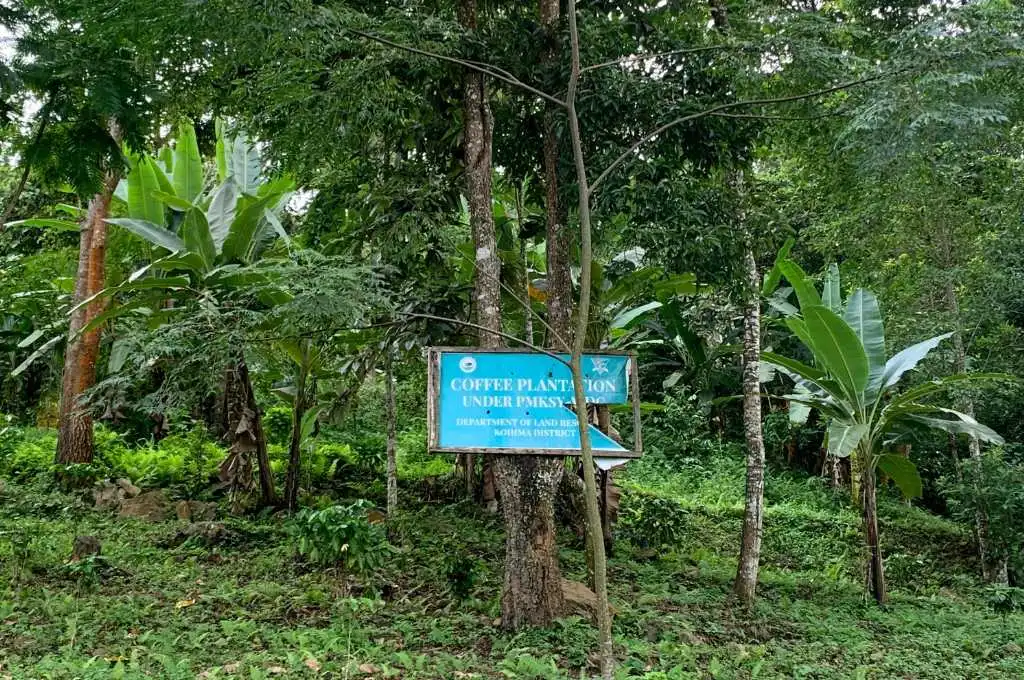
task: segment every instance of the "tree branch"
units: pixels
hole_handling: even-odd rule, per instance
[[[582,68],[580,72],[582,74],[591,71],[634,61],[640,61],[669,56],[684,55],[727,49],[730,46],[724,45],[711,45],[702,47],[672,50],[656,53],[644,55],[633,55],[591,65]]]
[[[522,89],[563,108],[566,102],[525,83],[505,70],[490,65],[441,54],[405,45],[371,34],[347,27],[348,32],[363,38],[403,51],[443,61],[461,66],[470,70],[478,72]]]
[[[488,328],[474,323],[451,318],[427,314],[408,312],[399,312],[398,315],[403,316],[440,321],[459,325],[478,330],[482,330],[492,334],[498,335],[503,338],[520,344],[528,348],[553,358],[571,369],[572,367],[571,363],[553,352],[510,334]]]
[[[810,92],[782,97],[745,100],[716,105],[707,109],[677,118],[644,135],[619,156],[591,183],[590,190],[591,196],[595,192],[599,185],[617,168],[621,165],[642,146],[664,132],[681,124],[707,116],[716,115],[721,111],[746,106],[756,106],[785,103],[815,98],[887,77],[891,74],[880,74],[842,83],[826,88]]]

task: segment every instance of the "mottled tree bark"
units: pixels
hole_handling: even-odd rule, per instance
[[[99,327],[82,332],[103,309],[104,304],[100,299],[75,310],[70,317],[69,340],[65,354],[59,415],[58,438],[55,460],[57,464],[86,463],[93,461],[94,452],[92,419],[80,402],[82,394],[95,384],[101,334]],[[105,257],[107,237],[107,219],[112,194],[119,180],[120,172],[107,171],[101,190],[90,201],[86,217],[80,228],[80,246],[73,302],[76,306],[105,288]]]
[[[549,331],[547,346],[568,352],[571,338],[572,287],[570,267],[570,236],[565,208],[559,194],[559,141],[556,120],[558,113],[550,102],[545,108],[543,120],[543,163],[545,182],[546,235],[546,303],[548,324],[554,332]],[[544,63],[549,66],[558,61],[558,27],[560,16],[560,0],[540,0],[540,21],[546,32],[547,48],[544,55]]]
[[[397,409],[395,383],[393,367],[393,353],[389,350],[387,357],[385,374],[386,386],[386,431],[387,443],[386,447],[387,461],[386,483],[387,511],[389,516],[398,510],[398,491],[397,478],[396,441]]]
[[[745,439],[747,447],[745,512],[738,570],[734,585],[734,593],[748,606],[753,603],[758,579],[759,563],[763,529],[765,453],[762,428],[761,391],[759,376],[760,346],[760,281],[755,259],[752,251],[749,247],[745,255],[747,286],[744,317],[743,372],[743,415]]]
[[[492,143],[493,121],[489,104],[485,77],[480,73],[466,69],[463,78],[464,120],[464,159],[467,195],[475,252],[474,299],[478,325],[489,330],[501,331],[500,286],[501,272],[492,207]],[[493,456],[486,455],[483,463],[481,500],[489,510],[497,511],[494,477]],[[478,24],[476,0],[461,0],[458,10],[460,25],[469,30],[477,30]],[[502,343],[498,334],[481,331],[479,341],[481,347],[498,347]]]

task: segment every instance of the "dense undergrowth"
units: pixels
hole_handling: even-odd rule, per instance
[[[277,514],[226,520],[230,538],[217,546],[179,537],[179,522],[148,524],[93,510],[83,494],[57,491],[33,460],[50,462],[52,432],[25,430],[5,435],[0,523],[0,571],[7,583],[0,598],[0,678],[207,677],[579,678],[593,674],[594,629],[579,617],[566,618],[550,629],[507,634],[497,627],[503,546],[500,520],[452,497],[456,486],[431,473],[451,466],[444,458],[423,461],[412,446],[403,454],[402,513],[387,520],[388,553],[361,576],[298,557],[293,522]],[[977,580],[970,530],[889,497],[883,504],[883,531],[894,601],[884,610],[865,600],[858,576],[857,516],[842,497],[814,478],[779,472],[769,475],[763,578],[756,609],[745,613],[730,598],[742,512],[742,462],[738,451],[726,448],[682,466],[656,451],[618,476],[625,493],[610,570],[620,677],[675,678],[1004,678],[1024,675],[1024,615],[995,613]],[[151,447],[128,446],[114,434],[100,435],[102,473],[132,474],[184,497],[191,489],[187,469],[202,477],[215,467],[217,447],[186,435]],[[324,505],[361,497],[381,503],[374,462],[336,443],[309,466],[321,481],[306,499]],[[585,581],[585,559],[578,539],[568,531],[559,537],[565,576]],[[93,534],[103,542],[102,557],[69,564],[73,538]]]

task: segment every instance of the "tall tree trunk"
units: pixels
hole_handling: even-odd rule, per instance
[[[748,247],[745,257],[747,273],[747,297],[744,316],[743,381],[743,412],[744,430],[747,448],[746,473],[746,498],[742,539],[737,576],[734,585],[734,591],[743,603],[749,606],[753,603],[757,584],[763,525],[764,495],[765,451],[763,437],[759,372],[760,350],[760,282],[753,251]]]
[[[58,465],[92,462],[94,451],[92,419],[80,403],[81,395],[95,384],[101,334],[99,327],[82,332],[103,309],[104,302],[98,300],[77,309],[71,314],[68,346],[65,354],[59,415],[58,439],[55,460]],[[120,176],[118,171],[111,170],[106,173],[102,188],[90,201],[86,217],[80,228],[80,246],[73,302],[77,305],[101,291],[105,282],[105,259],[109,205]]]
[[[866,578],[868,587],[876,601],[880,604],[885,604],[887,600],[887,590],[884,569],[884,564],[879,537],[876,485],[874,466],[866,464],[869,452],[863,452],[861,479],[860,485],[862,498],[861,503],[864,534],[867,552]]]
[[[396,425],[397,415],[396,394],[393,361],[393,352],[389,349],[387,354],[385,375],[386,383],[386,396],[387,476],[386,482],[387,494],[387,512],[390,517],[397,511],[398,503],[397,466],[396,453]]]
[[[489,330],[501,331],[500,278],[501,272],[492,207],[492,143],[493,123],[484,75],[467,69],[463,77],[464,117],[464,159],[469,210],[475,250],[474,299],[478,325]],[[490,511],[497,511],[494,477],[493,456],[486,455],[483,463],[481,500]],[[460,25],[474,32],[478,27],[477,0],[461,0],[458,9]],[[479,340],[481,347],[498,347],[502,343],[499,335],[482,330]]]
[[[293,512],[298,508],[298,497],[301,468],[301,455],[303,419],[307,408],[307,384],[309,376],[309,351],[308,340],[300,341],[303,348],[303,364],[298,367],[295,396],[293,403],[292,424],[289,448],[289,460],[286,474],[285,489],[285,505],[288,511]]]
[[[559,185],[559,171],[560,147],[556,122],[558,113],[553,104],[547,102],[543,118],[543,163],[545,182],[546,237],[546,304],[548,325],[558,337],[548,337],[547,346],[568,352],[571,338],[572,288],[570,265],[570,237],[565,207],[560,198]],[[558,61],[560,52],[558,27],[560,16],[560,0],[540,0],[539,4],[541,24],[544,28],[547,47],[543,58],[546,66],[551,67]]]

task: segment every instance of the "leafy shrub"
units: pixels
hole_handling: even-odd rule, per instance
[[[350,505],[335,505],[320,510],[304,509],[296,516],[291,525],[290,532],[297,544],[298,553],[313,563],[325,566],[338,566],[352,573],[361,574],[372,572],[383,564],[389,549],[383,525],[369,522],[368,511],[374,507],[370,501],[360,500]]]
[[[48,430],[28,428],[23,430],[11,429],[5,434],[0,445],[0,473],[13,479],[22,480],[51,472],[53,464],[57,441],[56,433]]]
[[[225,450],[210,441],[203,425],[198,425],[185,434],[168,436],[156,444],[146,443],[131,448],[119,435],[99,426],[96,432],[97,459],[108,467],[110,476],[126,476],[139,485],[164,486],[181,486],[186,495],[193,496],[208,484],[211,477],[216,474],[218,465],[226,455]]]
[[[292,408],[285,405],[277,405],[268,409],[264,412],[262,422],[268,442],[280,445],[287,445],[289,441],[291,433],[292,417]]]
[[[689,511],[674,500],[639,491],[630,491],[623,494],[619,511],[618,528],[620,535],[628,541],[640,547],[663,547],[675,545],[683,538]]]
[[[481,565],[479,560],[466,552],[464,548],[446,552],[444,560],[444,568],[449,590],[456,599],[465,600],[470,594],[480,577],[481,571]]]
[[[993,559],[1008,559],[1010,568],[1017,574],[1024,573],[1024,534],[1020,529],[1024,524],[1024,466],[1012,464],[1006,460],[1001,449],[994,449],[978,460],[963,461],[961,478],[946,479],[942,486],[948,496],[949,506],[954,518],[967,525],[972,525],[976,520],[977,513],[983,513],[988,521],[987,547]]]

